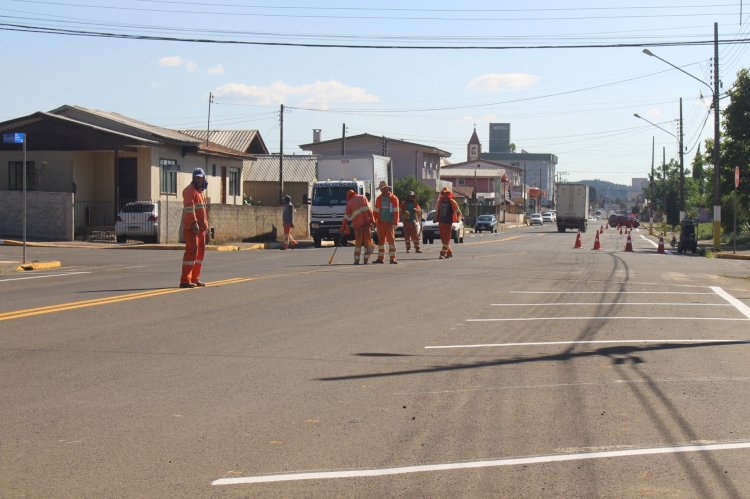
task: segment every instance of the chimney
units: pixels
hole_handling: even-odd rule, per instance
[[[313,143],[319,143],[321,140],[321,129],[313,129]]]

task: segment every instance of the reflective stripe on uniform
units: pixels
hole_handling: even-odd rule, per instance
[[[359,215],[368,211],[369,210],[369,206],[365,206],[359,208],[352,213],[351,218],[352,219]]]
[[[186,207],[184,208],[183,209],[183,213],[193,213],[195,212],[195,208],[193,207]]]

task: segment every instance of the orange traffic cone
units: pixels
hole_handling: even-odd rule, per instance
[[[618,226],[619,232],[619,234],[623,234],[623,228],[620,224],[620,226]]]
[[[582,247],[581,238],[581,233],[579,228],[577,235],[574,247],[574,249],[580,248]]]
[[[630,233],[628,233],[627,242],[626,241],[625,251],[628,252],[632,252],[633,250],[631,237]]]
[[[664,240],[662,235],[660,234],[659,238],[659,242],[658,246],[657,253],[663,254],[665,253],[664,246]]]
[[[594,245],[592,249],[595,250],[599,250],[601,247],[599,237],[599,231],[597,231],[596,234]]]

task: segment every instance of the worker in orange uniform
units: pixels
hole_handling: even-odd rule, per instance
[[[452,230],[452,224],[458,221],[462,218],[462,214],[455,200],[453,195],[447,187],[443,187],[437,202],[435,214],[434,218],[438,223],[439,232],[442,244],[439,259],[451,258],[453,255],[450,245]]]
[[[419,236],[420,222],[422,214],[421,208],[416,199],[415,193],[411,190],[400,206],[403,211],[403,231],[406,248],[406,252],[409,253],[412,241],[414,242],[415,253],[423,253],[420,249]]]
[[[346,203],[345,217],[342,221],[341,231],[343,235],[348,233],[350,223],[354,231],[355,238],[354,253],[354,264],[359,266],[363,246],[365,250],[364,264],[367,264],[370,256],[373,253],[371,228],[374,221],[373,213],[370,207],[368,199],[364,195],[358,194],[353,190],[349,189],[346,194],[347,205]]]
[[[378,258],[374,263],[384,264],[385,247],[386,241],[389,246],[389,255],[391,264],[396,264],[395,228],[399,221],[399,203],[398,199],[391,191],[386,181],[381,181],[379,185],[379,189],[381,193],[376,200],[374,213],[375,221],[377,226],[378,242]]]
[[[185,250],[182,265],[182,270],[179,288],[185,288],[205,287],[204,283],[199,279],[205,252],[208,223],[207,210],[207,204],[205,192],[207,185],[203,169],[197,168],[193,171],[192,182],[182,191],[183,201],[183,233],[185,244]]]

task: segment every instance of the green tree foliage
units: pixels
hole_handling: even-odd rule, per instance
[[[732,87],[727,93],[731,100],[723,113],[723,131],[721,147],[721,174],[722,210],[722,224],[725,230],[731,231],[733,226],[733,218],[736,200],[738,229],[748,224],[748,212],[750,208],[750,70],[746,68],[738,72],[737,79]],[[740,184],[735,195],[734,172],[737,165],[740,170]]]
[[[432,207],[432,203],[435,197],[435,192],[433,188],[419,181],[415,177],[405,177],[396,181],[393,187],[394,194],[401,200],[404,200],[410,191],[416,192],[415,193],[417,201],[425,212]]]

